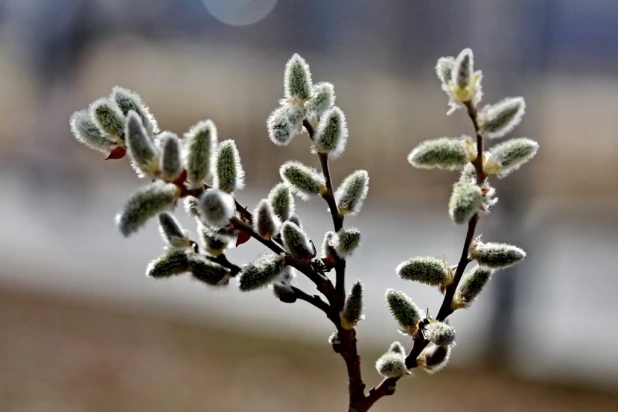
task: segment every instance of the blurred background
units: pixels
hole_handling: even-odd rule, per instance
[[[237,139],[249,185],[237,197],[251,209],[278,180],[278,167],[284,160],[295,159],[318,166],[302,136],[283,149],[270,144],[264,122],[283,94],[283,66],[295,51],[310,62],[314,80],[335,83],[338,104],[347,114],[350,136],[346,153],[332,165],[335,185],[354,169],[367,169],[372,179],[363,213],[345,222],[363,231],[363,247],[349,263],[348,280],[360,279],[367,287],[367,318],[357,329],[367,385],[380,382],[372,363],[399,335],[382,299],[386,288],[404,289],[419,305],[437,312],[442,296],[434,289],[404,282],[395,276],[394,266],[411,256],[436,255],[456,264],[466,229],[450,223],[446,206],[455,174],[414,170],[406,162],[407,153],[422,139],[473,132],[462,111],[446,118],[447,100],[433,71],[436,60],[470,46],[484,75],[485,102],[495,102],[506,96],[525,95],[529,111],[514,135],[534,137],[542,145],[538,156],[519,172],[495,183],[500,200],[494,212],[479,224],[485,240],[516,243],[530,253],[524,264],[496,274],[480,300],[470,309],[451,316],[459,337],[449,368],[431,377],[420,371],[399,384],[396,395],[378,402],[375,411],[496,411],[618,411],[618,275],[618,3],[614,0],[389,0],[0,0],[0,216],[0,412],[162,411],[343,411],[347,397],[343,361],[327,346],[331,324],[309,304],[283,305],[267,290],[242,295],[232,286],[224,290],[208,290],[184,277],[154,283],[143,275],[147,263],[163,251],[155,223],[126,240],[115,229],[112,218],[140,182],[125,161],[107,161],[74,140],[69,131],[69,115],[120,85],[137,91],[151,108],[163,129],[182,133],[200,119],[214,119],[222,139]],[[297,206],[306,228],[317,244],[331,224],[325,205],[315,199]],[[260,245],[252,241],[227,255],[242,265],[261,254]],[[187,225],[191,222],[181,210],[176,214]],[[300,286],[311,292],[310,284],[299,278]]]

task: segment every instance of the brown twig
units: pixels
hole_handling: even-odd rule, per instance
[[[318,295],[310,295],[295,286],[291,286],[291,288],[294,292],[297,299],[305,301],[309,303],[324,312],[330,320],[332,313],[330,305],[322,300]]]
[[[332,319],[337,329],[338,337],[340,342],[335,351],[341,355],[345,361],[348,375],[349,405],[349,411],[362,411],[360,408],[365,401],[366,397],[364,392],[365,388],[360,368],[361,360],[357,350],[356,333],[354,329],[347,330],[342,328],[339,316],[340,311],[343,309],[346,294],[345,289],[345,278],[346,260],[339,257],[335,257],[335,266],[336,280],[334,301],[331,302],[336,319]],[[322,196],[328,205],[332,218],[334,229],[337,233],[343,226],[343,216],[340,215],[336,204],[328,160],[328,155],[324,153],[318,153],[323,175],[325,179],[326,191]],[[314,139],[315,130],[309,121],[305,119],[303,124],[307,131],[311,140]]]

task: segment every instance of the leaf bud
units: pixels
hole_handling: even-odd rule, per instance
[[[451,309],[454,310],[467,307],[477,298],[491,277],[494,272],[490,269],[482,266],[478,266],[464,274],[457,288],[451,305]]]
[[[171,249],[149,263],[146,270],[146,276],[154,278],[165,278],[184,273],[189,271],[189,260],[188,253],[191,253],[186,249]]]
[[[340,315],[342,328],[349,330],[355,327],[360,320],[364,319],[363,310],[364,303],[363,302],[363,285],[360,281],[356,281],[353,285],[349,293],[346,298],[343,309]]]
[[[348,130],[345,116],[339,107],[335,106],[327,110],[320,118],[314,138],[314,148],[317,153],[328,154],[330,158],[335,158],[341,155],[345,149],[348,136]]]
[[[133,166],[140,176],[147,175],[154,176],[158,174],[159,162],[159,154],[158,150],[144,128],[138,115],[134,112],[130,112],[127,116],[125,127],[125,139],[132,162]]]
[[[197,188],[201,187],[205,180],[209,178],[211,174],[213,159],[217,143],[217,130],[215,124],[210,120],[207,120],[199,122],[190,128],[185,135],[184,142],[184,165],[187,171],[187,181],[190,188]]]
[[[521,249],[512,245],[501,243],[483,243],[478,239],[470,246],[469,255],[471,259],[476,260],[479,265],[492,269],[504,269],[514,265],[525,259],[526,253]]]
[[[216,166],[214,180],[214,186],[223,192],[231,193],[244,187],[244,171],[242,167],[239,153],[234,140],[227,140],[220,143],[217,151]]]
[[[432,257],[415,257],[399,264],[396,269],[397,274],[403,279],[424,283],[431,286],[444,286],[450,284],[452,281],[452,274],[445,261],[443,260]]]
[[[99,129],[105,134],[119,139],[123,134],[125,118],[115,102],[105,98],[102,98],[92,103],[90,107],[90,114]]]
[[[261,256],[251,263],[244,266],[240,274],[238,280],[239,287],[241,291],[250,291],[265,287],[277,279],[283,270],[285,265],[285,260],[284,256],[271,253],[268,253]]]
[[[425,316],[421,310],[405,293],[391,289],[386,290],[386,301],[390,311],[399,324],[402,333],[411,335],[415,334],[418,328],[416,323]]]
[[[306,233],[295,224],[288,221],[283,223],[281,228],[281,232],[284,248],[294,257],[303,261],[308,261],[315,257],[315,251]]]
[[[267,199],[260,200],[260,202],[254,212],[253,226],[255,231],[263,238],[269,240],[273,238],[279,231],[281,224],[279,217],[274,213],[272,205]]]
[[[521,97],[507,98],[493,105],[486,105],[478,114],[479,133],[484,137],[493,138],[499,138],[504,136],[515,128],[521,121],[525,112],[525,100]]]
[[[283,183],[279,183],[269,192],[268,200],[272,206],[274,212],[282,222],[288,220],[293,213],[294,213],[295,207],[294,199],[288,186]]]
[[[118,227],[121,232],[125,237],[136,232],[139,228],[145,224],[147,220],[170,208],[174,205],[180,194],[180,190],[176,185],[156,181],[137,190],[128,200],[121,211],[117,214],[115,219]]]
[[[314,169],[310,167],[306,166],[299,162],[293,161],[288,161],[280,167],[280,175],[285,184],[298,196],[304,200],[308,199],[309,195],[320,195],[326,192],[325,182],[323,176]]]
[[[285,66],[284,81],[284,85],[285,97],[288,99],[293,99],[306,100],[310,98],[312,84],[310,68],[304,59],[298,54],[294,54]]]
[[[161,155],[160,164],[159,168],[161,172],[161,177],[166,180],[171,182],[176,180],[181,174],[183,170],[181,159],[181,148],[180,141],[177,135],[169,132],[163,132],[160,136],[162,154]]]
[[[449,203],[449,215],[454,222],[458,224],[465,224],[478,212],[483,201],[483,195],[480,187],[472,183],[456,183],[453,187],[453,191]]]
[[[361,209],[368,192],[369,177],[367,171],[363,170],[357,170],[345,178],[335,193],[335,199],[338,209],[340,215],[343,216],[347,214],[354,215],[358,213]]]

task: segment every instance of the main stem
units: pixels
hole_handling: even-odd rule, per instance
[[[336,275],[335,294],[335,300],[331,302],[333,313],[337,318],[334,322],[337,330],[338,343],[333,345],[334,350],[342,356],[345,361],[348,375],[349,407],[349,412],[360,412],[365,411],[361,407],[366,398],[364,391],[365,387],[360,368],[361,360],[357,350],[356,333],[354,329],[345,329],[341,327],[339,315],[344,306],[346,294],[345,283],[346,260],[335,256],[335,271]],[[342,230],[344,218],[339,213],[334,194],[327,153],[318,153],[327,191],[322,196],[328,205],[332,219],[335,232]],[[304,119],[303,125],[307,131],[311,140],[314,141],[315,131],[309,120]]]

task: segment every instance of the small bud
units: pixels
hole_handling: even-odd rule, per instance
[[[480,127],[479,133],[484,137],[493,138],[499,138],[504,136],[511,131],[520,123],[525,112],[525,101],[522,96],[514,98],[507,98],[493,105],[487,105],[478,113],[478,123]]]
[[[412,335],[417,329],[416,323],[424,317],[424,315],[420,309],[405,293],[391,289],[386,290],[386,301],[389,308],[394,317],[400,325],[400,328],[403,333]]]
[[[188,238],[187,232],[183,230],[176,218],[171,214],[167,212],[159,214],[159,228],[161,235],[166,243],[173,247],[177,247],[177,248],[190,246],[190,241]]]
[[[238,280],[240,291],[250,291],[265,287],[277,279],[278,276],[280,275],[284,268],[285,262],[284,256],[270,253],[261,256],[256,260],[243,268]]]
[[[306,233],[295,224],[288,221],[281,226],[281,233],[284,247],[292,256],[300,260],[305,261],[311,260],[315,255],[315,251]]]
[[[460,183],[464,183],[475,184],[477,180],[477,177],[475,168],[471,163],[467,163],[464,167],[461,172],[460,177],[458,182]]]
[[[274,110],[267,119],[267,128],[269,137],[273,143],[279,146],[284,146],[290,143],[297,134],[302,131],[302,122],[305,117],[305,111],[297,105],[284,104],[284,105]]]
[[[229,193],[231,193],[244,187],[244,171],[242,167],[239,153],[235,143],[233,140],[227,140],[220,143],[218,148],[216,160],[216,167],[214,179],[214,186],[223,191]]]
[[[463,276],[459,284],[453,299],[451,307],[454,310],[467,307],[477,298],[493,274],[493,270],[481,266],[477,266]]]
[[[233,197],[229,194],[216,189],[212,189],[203,193],[199,201],[199,206],[200,216],[212,227],[217,229],[223,227],[228,224],[230,220],[235,214],[235,202]]]
[[[420,282],[432,286],[441,286],[451,284],[451,276],[449,268],[447,268],[446,261],[432,257],[415,257],[398,265],[396,269],[397,274],[403,279]]]
[[[253,226],[255,231],[263,238],[269,240],[273,238],[279,231],[281,224],[279,217],[274,213],[273,208],[269,201],[267,199],[263,199],[258,205],[254,212]]]
[[[338,231],[336,235],[332,240],[332,245],[335,251],[338,256],[344,258],[350,256],[355,250],[359,246],[360,242],[361,235],[359,230],[355,228],[343,228]]]
[[[435,69],[437,75],[439,79],[443,85],[448,85],[451,81],[452,77],[452,73],[455,63],[455,57],[442,57],[438,59]]]
[[[448,346],[454,343],[455,339],[455,330],[451,326],[444,322],[437,321],[428,324],[423,331],[425,338],[429,340],[433,343],[439,346]]]
[[[162,154],[161,155],[160,164],[161,176],[168,181],[174,181],[179,177],[183,169],[180,156],[181,152],[180,140],[178,138],[175,134],[168,132],[163,132],[160,136]]]
[[[376,363],[376,368],[379,374],[387,378],[398,378],[408,374],[408,372],[405,363],[405,359],[402,355],[395,353],[391,352],[387,352],[378,359]]]
[[[467,48],[461,51],[455,60],[453,67],[453,71],[455,76],[453,79],[455,85],[459,87],[460,89],[464,89],[470,86],[471,81],[474,70],[473,54],[471,49]]]
[[[314,150],[318,153],[328,154],[330,158],[335,158],[341,155],[345,149],[347,141],[348,135],[347,125],[344,113],[342,112],[340,108],[335,106],[324,113],[318,124],[314,139]]]
[[[354,328],[360,320],[364,319],[363,310],[363,285],[360,281],[356,281],[353,285],[347,297],[342,311],[340,315],[342,328],[349,330]]]
[[[178,198],[180,192],[176,185],[156,181],[138,190],[132,195],[124,206],[121,212],[116,215],[116,223],[121,232],[125,237],[136,232],[139,228],[145,224],[147,220],[172,207]]]
[[[274,213],[279,217],[281,221],[285,221],[289,219],[292,214],[294,213],[295,207],[294,199],[288,186],[282,183],[278,183],[269,193],[268,200],[272,206]]]
[[[220,286],[227,285],[230,277],[230,273],[227,269],[220,265],[211,261],[205,257],[197,254],[193,254],[189,256],[189,265],[190,271],[194,279],[195,279],[211,286]]]
[[[198,231],[204,248],[207,253],[215,257],[221,255],[229,245],[229,239],[225,236],[218,235],[214,230],[205,226],[202,222],[198,222]]]
[[[281,301],[285,303],[292,303],[296,302],[297,298],[295,292],[289,284],[280,282],[273,282],[273,291],[276,297]]]
[[[492,269],[505,269],[518,263],[526,257],[526,253],[521,249],[512,245],[501,243],[484,243],[477,239],[471,246],[469,252],[470,259],[476,260],[479,265]]]
[[[92,118],[100,130],[109,136],[118,137],[123,136],[125,118],[115,102],[105,98],[102,98],[92,103],[90,107],[90,113]]]
[[[462,51],[455,59],[453,65],[450,75],[450,81],[448,85],[443,85],[443,89],[446,91],[450,98],[450,111],[446,114],[450,114],[455,110],[459,108],[465,107],[465,103],[470,102],[474,107],[480,102],[482,95],[482,89],[481,85],[482,75],[480,71],[474,71],[473,52],[468,48]],[[448,64],[444,59],[441,63]]]
[[[404,347],[403,346],[400,342],[396,341],[391,344],[388,350],[388,352],[390,352],[398,354],[404,357],[406,356],[406,352]]]
[[[113,88],[110,98],[111,100],[115,101],[124,116],[127,116],[130,111],[136,112],[139,116],[144,126],[150,135],[154,134],[159,132],[157,122],[153,115],[150,112],[148,107],[144,104],[139,95],[132,91],[118,86]]]
[[[153,175],[157,174],[159,163],[159,155],[158,150],[144,128],[138,115],[134,112],[130,112],[127,117],[125,128],[125,138],[129,153],[132,159],[134,167],[139,174],[148,175]]]
[[[302,231],[303,227],[302,223],[298,215],[294,214],[292,215],[291,215],[287,221],[296,224]]]
[[[189,264],[188,249],[172,249],[150,262],[146,270],[146,276],[154,278],[165,278],[184,273],[189,271]]]
[[[454,222],[458,224],[465,224],[478,212],[483,201],[483,195],[480,187],[475,184],[469,183],[456,183],[453,187],[453,191],[449,203],[449,215]]]
[[[290,99],[297,98],[303,100],[309,99],[311,92],[312,83],[310,70],[308,65],[304,59],[298,54],[294,54],[290,60],[286,64],[284,76],[284,84],[285,98]]]
[[[322,244],[322,248],[321,257],[323,261],[327,262],[332,265],[335,265],[336,252],[333,246],[333,240],[336,236],[336,232],[329,231],[325,233],[324,239]]]
[[[417,359],[417,363],[423,366],[428,373],[433,374],[443,369],[448,363],[451,351],[451,346],[440,346],[431,344],[423,350]]]
[[[442,138],[427,140],[418,145],[408,156],[408,161],[413,167],[424,169],[431,169],[435,168],[449,170],[455,170],[460,169],[468,162],[476,157],[476,145],[471,143],[471,139],[467,135],[460,138]]]
[[[312,88],[312,97],[305,103],[305,107],[308,113],[314,116],[319,117],[327,110],[331,108],[334,105],[336,97],[334,91],[334,87],[331,83],[325,82],[315,84]]]
[[[346,177],[334,194],[339,213],[342,216],[347,214],[354,215],[358,213],[361,209],[368,192],[369,177],[367,171],[363,170],[358,170]]]
[[[495,163],[498,166],[495,171],[499,178],[503,178],[512,172],[518,169],[524,164],[533,158],[536,154],[539,148],[538,143],[533,140],[526,138],[514,138],[506,141],[491,148],[490,151],[490,161]]]
[[[323,176],[314,169],[295,161],[289,161],[282,165],[280,169],[280,175],[285,184],[301,198],[304,200],[308,199],[309,195],[318,195],[326,192],[326,188]]]
[[[191,188],[199,188],[211,174],[212,160],[216,148],[217,140],[217,130],[215,124],[210,120],[201,121],[191,127],[185,135],[184,152],[184,162],[187,173],[187,182]]]
[[[193,196],[188,196],[183,199],[183,203],[185,211],[189,216],[194,217],[199,217],[199,199]]]
[[[75,138],[81,143],[90,148],[106,154],[109,154],[116,145],[116,143],[102,133],[93,120],[89,112],[85,110],[75,112],[71,117],[70,122],[71,130]]]

